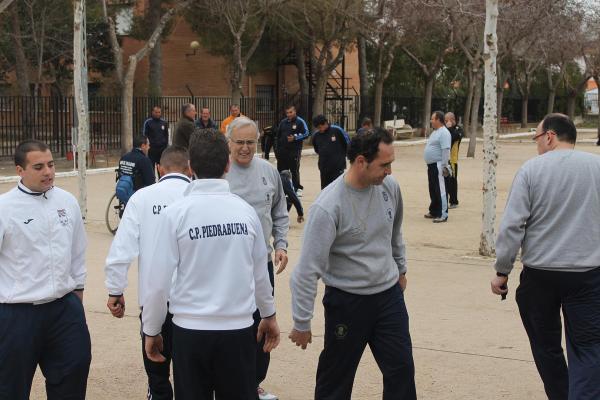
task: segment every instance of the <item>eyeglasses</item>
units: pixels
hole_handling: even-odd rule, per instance
[[[233,140],[233,144],[234,143],[239,146],[243,146],[246,145],[249,147],[255,146],[257,144],[257,140]]]
[[[554,130],[549,130],[547,131],[546,131],[534,136],[532,139],[532,141],[536,142],[538,138],[547,134],[552,134],[556,135],[556,132],[552,131]]]

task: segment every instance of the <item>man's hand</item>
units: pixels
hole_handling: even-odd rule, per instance
[[[123,294],[119,297],[113,297],[109,296],[107,303],[107,306],[113,316],[117,318],[121,318],[124,316],[125,306],[125,302]]]
[[[292,135],[288,135],[287,137],[287,141],[289,142],[293,142],[294,140],[294,136]]]
[[[400,287],[403,292],[406,290],[407,283],[407,279],[405,274],[401,274],[399,278],[399,283]]]
[[[296,344],[296,346],[300,346],[304,351],[306,349],[309,343],[312,343],[312,333],[310,330],[305,332],[299,331],[295,329],[292,329],[292,330],[288,337],[292,342]]]
[[[275,315],[271,317],[262,319],[258,326],[257,335],[257,342],[260,342],[264,336],[265,342],[263,348],[264,353],[269,353],[279,345],[280,339],[280,330],[277,323]]]
[[[304,221],[304,217],[302,216],[298,216],[297,218],[297,222],[299,223],[303,223]]]
[[[285,250],[281,249],[277,249],[275,252],[275,266],[278,267],[276,274],[279,274],[284,271],[287,265],[288,259],[287,253]]]
[[[166,359],[161,353],[163,350],[163,339],[160,334],[154,337],[148,336],[144,337],[145,342],[145,346],[144,346],[147,358],[151,361],[161,363],[166,361]]]
[[[508,276],[494,276],[494,277],[491,281],[491,289],[494,294],[499,295],[506,295],[508,291],[507,283],[508,279]]]

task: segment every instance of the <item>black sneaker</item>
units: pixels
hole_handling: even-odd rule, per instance
[[[434,219],[437,218],[429,213],[428,213],[424,215],[424,218],[430,219]]]

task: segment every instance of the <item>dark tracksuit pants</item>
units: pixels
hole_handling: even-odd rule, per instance
[[[453,171],[453,175],[451,176],[445,177],[445,182],[446,188],[449,198],[449,205],[458,205],[459,203],[457,195],[457,186],[458,188],[457,180],[458,164],[454,163],[451,164]]]
[[[143,361],[148,380],[148,399],[157,400],[173,400],[173,391],[170,380],[170,368],[172,357],[172,315],[168,312],[161,330],[161,334],[163,338],[163,348],[162,355],[166,358],[166,362],[155,362],[148,359],[145,350],[145,335],[141,332],[142,340],[142,351]],[[140,319],[141,321],[141,312]]]
[[[256,349],[256,383],[254,387],[255,389],[265,380],[270,362],[270,353],[266,353],[263,351],[264,339],[259,342],[254,344],[254,348]],[[257,309],[253,315],[254,323],[252,328],[252,332],[255,339],[257,336],[258,328],[261,318],[259,311]],[[274,277],[273,264],[270,260],[268,263],[268,272],[270,281],[273,288],[274,288]],[[256,397],[256,389],[253,395]]]
[[[173,363],[175,394],[176,400],[213,400],[213,392],[217,400],[253,400],[257,396],[255,376],[256,337],[253,333],[252,327],[236,330],[193,330],[182,328],[173,323]]]
[[[289,149],[279,149],[276,154],[277,160],[277,168],[279,172],[286,170],[290,170],[292,177],[292,181],[294,186],[296,190],[304,188],[300,183],[300,164],[301,148],[298,150],[293,148]]]
[[[398,284],[389,289],[375,295],[359,295],[348,293],[333,287],[326,287],[323,302],[325,313],[325,329],[324,348],[320,356],[317,371],[315,400],[350,400],[356,371],[367,343],[383,375],[383,400],[409,400],[416,399],[416,393],[414,375],[414,367],[408,317],[403,294]]]
[[[149,150],[148,151],[148,156],[152,162],[153,171],[157,169],[156,165],[160,163],[160,159],[164,150],[166,149],[166,146],[156,147],[151,146]],[[159,176],[160,178],[160,175],[157,170],[158,177]]]
[[[549,400],[600,400],[600,267],[587,272],[566,272],[542,270],[524,267],[520,277],[520,284],[516,292],[516,298],[524,327],[528,335],[534,359],[545,388]],[[562,330],[560,313],[561,309],[564,317],[568,367],[561,344]]]
[[[321,169],[320,170],[321,190],[328,186],[328,185],[334,181],[341,175],[344,173],[344,168],[334,168],[330,167]]]
[[[35,371],[38,363],[46,380],[46,391],[48,400],[83,400],[86,396],[87,379],[91,360],[91,343],[82,303],[74,293],[69,293],[63,297],[48,303],[38,305],[0,303],[0,400],[28,400]]]
[[[444,179],[440,179],[440,175],[438,167],[436,163],[427,164],[428,170],[428,181],[430,200],[429,212],[433,217],[437,218],[447,215],[447,201],[441,197],[446,195]]]
[[[269,160],[270,154],[270,152],[273,146],[273,142],[274,140],[273,136],[269,135],[263,135],[262,138],[262,142],[263,158],[267,160]]]

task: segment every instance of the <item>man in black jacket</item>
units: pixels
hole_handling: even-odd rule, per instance
[[[162,111],[160,106],[153,106],[151,113],[151,117],[146,120],[143,125],[143,136],[148,138],[150,144],[150,148],[148,155],[152,163],[152,166],[154,170],[155,164],[159,164],[162,153],[168,145],[169,133],[168,134],[169,125],[167,121],[161,118]]]
[[[349,136],[342,128],[334,124],[330,124],[324,115],[318,115],[313,120],[313,126],[318,129],[314,134],[312,143],[316,153],[319,155],[318,166],[320,171],[321,185],[321,189],[323,189],[343,173],[346,167],[346,156],[347,148],[350,142]]]
[[[217,129],[218,131],[218,127],[215,123],[211,118],[210,109],[207,107],[202,107],[201,109],[200,118],[196,120],[195,125],[197,128],[202,129]]]
[[[290,170],[292,174],[292,180],[298,194],[301,195],[303,187],[300,182],[300,160],[303,143],[303,141],[310,136],[310,132],[306,123],[301,117],[297,116],[295,106],[291,105],[286,108],[286,117],[279,124],[276,137],[277,145],[276,149],[277,167],[278,171]]]
[[[143,136],[138,136],[133,138],[133,149],[121,157],[118,170],[119,176],[124,175],[128,175],[133,177],[134,187],[136,191],[144,187],[151,185],[155,183],[155,176],[152,162],[147,155],[151,148],[147,137]]]

